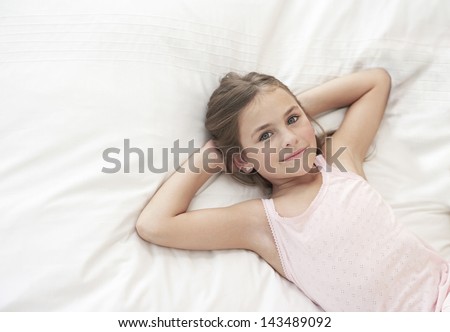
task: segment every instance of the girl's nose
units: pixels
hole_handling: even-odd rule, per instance
[[[297,142],[297,137],[291,130],[287,129],[286,129],[283,134],[283,147],[289,147],[296,146]]]

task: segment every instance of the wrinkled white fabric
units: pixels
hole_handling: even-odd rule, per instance
[[[0,229],[0,310],[90,310],[181,311],[185,310],[246,311],[302,311],[321,310],[292,284],[280,277],[254,253],[240,250],[208,252],[192,252],[163,248],[143,242],[135,233],[135,221],[152,194],[174,168],[175,157],[169,152],[176,139],[185,149],[192,138],[197,148],[206,141],[207,135],[203,125],[207,101],[222,75],[231,70],[240,72],[257,71],[275,75],[297,92],[358,69],[377,66],[386,68],[392,76],[393,88],[386,114],[376,139],[376,151],[364,167],[370,182],[392,206],[397,219],[450,259],[449,182],[450,29],[450,2],[443,0],[362,1],[358,0],[324,1],[233,0],[229,1],[191,0],[164,1],[50,0],[1,0],[0,5]],[[206,185],[191,204],[190,209],[228,205],[261,195],[256,189],[242,186],[222,175]],[[328,129],[336,128],[342,116],[342,110],[319,119]],[[117,173],[102,173],[103,168],[112,169],[116,165],[103,157],[110,148],[108,156],[121,164]],[[149,166],[164,168],[163,149],[168,149],[167,172],[150,171]],[[130,172],[125,172],[126,155],[129,161]],[[142,156],[133,151],[132,147],[142,149]],[[179,154],[180,162],[188,156]]]

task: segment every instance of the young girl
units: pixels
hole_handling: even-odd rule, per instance
[[[363,162],[383,116],[390,90],[390,76],[384,69],[369,69],[338,78],[296,96],[275,77],[254,73],[242,77],[232,72],[225,76],[209,101],[206,125],[213,139],[182,165],[156,193],[142,212],[137,222],[137,233],[145,240],[158,245],[191,250],[244,249],[255,251],[280,274],[293,283],[318,305],[327,311],[437,311],[450,310],[450,290],[449,264],[434,251],[395,221],[392,210],[366,181],[363,169]],[[268,192],[270,198],[249,200],[229,207],[187,211],[188,206],[197,191],[213,173],[224,170],[242,182],[259,185]],[[323,139],[316,137],[310,120],[323,112],[349,105],[342,123],[326,144]]]

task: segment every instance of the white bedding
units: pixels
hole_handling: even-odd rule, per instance
[[[153,167],[163,167],[162,150],[173,146],[176,139],[183,148],[193,139],[198,148],[208,139],[203,124],[206,103],[221,76],[231,70],[240,72],[257,71],[275,75],[297,92],[337,76],[370,67],[385,67],[392,75],[393,87],[386,115],[377,137],[374,155],[365,167],[369,180],[393,207],[399,220],[450,260],[450,2],[446,0],[314,1],[238,0],[120,1],[95,0],[63,1],[2,0],[0,6],[0,198],[0,311],[313,311],[320,310],[292,284],[282,278],[254,253],[242,250],[195,252],[163,248],[144,242],[135,233],[135,221],[152,194],[173,169],[173,157],[170,153],[167,172],[139,172],[139,156],[131,152],[129,173],[124,172],[124,143],[147,152],[153,147]],[[227,205],[260,195],[256,189],[241,186],[222,175],[208,183],[192,204],[191,209]],[[109,148],[119,148],[121,153],[108,155],[121,161],[121,171],[110,175],[101,169],[115,166],[104,159],[103,152]],[[326,128],[338,127],[343,110],[321,118]]]

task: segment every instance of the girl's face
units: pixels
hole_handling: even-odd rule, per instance
[[[239,119],[239,130],[240,140],[243,150],[241,163],[254,168],[262,176],[274,185],[287,179],[308,173],[313,167],[316,154],[316,142],[314,130],[305,113],[294,98],[282,88],[277,88],[259,94],[252,103],[242,110]]]

